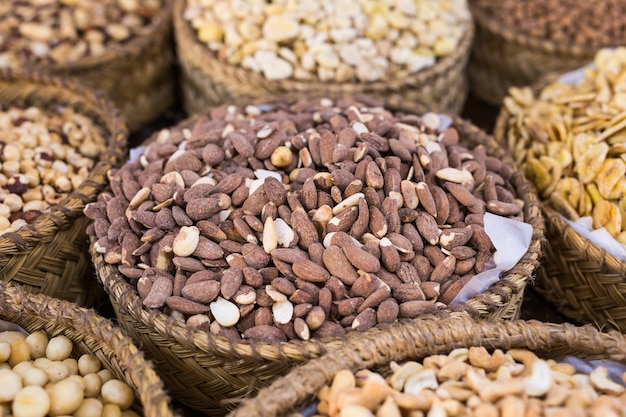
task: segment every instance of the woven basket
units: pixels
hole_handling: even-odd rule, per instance
[[[403,78],[367,83],[337,83],[313,81],[306,82],[289,79],[273,81],[265,78],[262,74],[222,62],[202,43],[198,40],[194,30],[183,17],[187,0],[174,0],[174,33],[179,61],[181,68],[183,104],[188,114],[200,114],[209,107],[229,102],[242,97],[250,99],[264,98],[269,93],[279,94],[296,92],[307,98],[312,94],[334,98],[362,93],[385,96],[395,93],[403,95],[406,100],[421,102],[433,109],[448,113],[457,114],[461,111],[467,97],[468,85],[465,69],[470,53],[474,30],[471,21],[465,35],[455,52],[439,61],[432,67]]]
[[[238,399],[251,395],[291,368],[338,346],[344,343],[341,339],[298,341],[277,344],[257,343],[241,340],[235,341],[200,330],[192,330],[166,314],[144,307],[135,288],[120,274],[115,266],[104,262],[103,255],[96,252],[93,246],[93,237],[91,252],[98,276],[109,296],[120,325],[140,344],[148,356],[158,364],[158,369],[168,389],[176,399],[194,409],[213,415],[223,415],[225,411],[234,408]],[[543,223],[533,189],[520,172],[516,172],[511,179],[519,195],[525,201],[524,218],[535,229],[529,250],[516,266],[485,292],[473,297],[463,304],[466,311],[479,318],[487,320],[510,319],[518,316],[526,283],[530,280],[538,264],[543,228]],[[489,154],[508,161],[503,149],[496,147],[492,138],[470,123],[455,117],[454,124],[462,138],[472,145],[484,144]],[[363,333],[352,332],[349,337],[359,338]]]
[[[93,278],[93,268],[87,251],[88,241],[85,230],[89,221],[83,214],[83,208],[89,202],[94,201],[108,183],[107,170],[121,163],[125,155],[128,133],[117,109],[112,102],[76,81],[46,74],[37,71],[27,72],[0,70],[0,106],[16,105],[21,107],[36,106],[44,109],[60,105],[69,107],[93,119],[95,123],[102,127],[108,142],[106,150],[86,181],[72,194],[33,223],[15,232],[0,236],[0,275],[3,281],[13,281],[23,285],[29,291],[72,301],[84,306],[92,306],[104,298],[101,287]]]
[[[520,86],[532,84],[545,74],[551,72],[563,72],[578,68],[592,60],[597,49],[575,45],[561,45],[547,40],[523,36],[516,32],[514,28],[506,26],[500,22],[489,18],[478,7],[471,7],[470,1],[470,8],[474,17],[476,32],[472,48],[470,61],[468,65],[468,74],[472,93],[479,98],[493,105],[499,106],[511,86]]]
[[[175,59],[171,23],[171,0],[164,0],[164,5],[158,16],[154,18],[153,28],[144,36],[134,38],[122,47],[108,48],[101,56],[95,57],[89,56],[71,63],[62,63],[44,66],[42,70],[61,75],[76,77],[107,93],[119,108],[126,119],[129,129],[134,131],[139,129],[155,119],[174,104],[176,96],[176,79],[174,71]]]
[[[538,270],[534,288],[563,315],[577,323],[593,323],[602,328],[607,327],[626,332],[626,263],[618,259],[579,234],[566,223],[562,216],[540,201],[542,212],[546,222],[544,253],[545,259]],[[499,143],[506,143],[508,125],[511,115],[503,106],[498,116],[494,130],[494,136]],[[550,73],[541,78],[532,88],[537,93],[546,85],[557,78],[557,74]]]
[[[0,319],[19,325],[30,333],[42,330],[52,337],[62,334],[73,341],[75,355],[90,354],[96,356],[105,368],[112,372],[116,378],[130,385],[135,392],[136,399],[133,408],[146,417],[167,417],[175,415],[169,404],[170,400],[152,364],[145,359],[143,354],[133,343],[131,339],[123,334],[120,328],[113,325],[111,321],[100,316],[93,310],[88,310],[73,303],[39,294],[32,294],[20,287],[0,282]]]
[[[619,332],[601,333],[590,326],[578,327],[568,324],[554,324],[535,321],[492,322],[480,322],[461,316],[442,319],[435,317],[421,319],[407,325],[403,324],[391,327],[386,332],[356,340],[328,354],[320,359],[311,361],[303,366],[293,370],[286,376],[277,380],[269,387],[259,392],[256,398],[244,401],[229,417],[259,416],[264,417],[302,416],[301,412],[302,405],[314,401],[318,389],[331,382],[337,371],[344,369],[353,370],[387,368],[391,361],[421,360],[430,355],[450,353],[454,349],[475,346],[506,350],[513,348],[529,349],[541,357],[548,359],[570,354],[581,359],[604,359],[626,362],[626,337]]]

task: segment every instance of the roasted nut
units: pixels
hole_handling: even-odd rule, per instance
[[[95,222],[92,230],[108,263],[121,264],[119,271],[134,282],[146,306],[171,312],[187,323],[190,319],[211,332],[259,339],[264,326],[274,326],[270,340],[334,336],[436,311],[447,306],[468,280],[483,269],[494,248],[481,223],[487,205],[482,191],[486,177],[493,181],[492,194],[498,195],[498,186],[508,191],[506,203],[515,204],[514,188],[501,174],[501,162],[494,173],[480,162],[486,159],[485,148],[469,149],[455,139],[454,128],[439,132],[440,115],[396,115],[383,108],[351,100],[314,99],[294,104],[269,104],[262,110],[255,106],[223,108],[195,120],[193,126],[183,129],[173,128],[147,143],[142,156],[111,173],[113,193],[85,211]]]

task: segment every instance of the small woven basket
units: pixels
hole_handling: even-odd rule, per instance
[[[112,372],[116,378],[130,385],[135,392],[136,401],[133,407],[145,417],[165,417],[174,416],[167,393],[152,364],[145,359],[143,354],[133,343],[131,339],[123,334],[120,328],[113,325],[111,321],[100,316],[93,310],[89,310],[72,303],[39,294],[33,294],[18,286],[0,282],[0,319],[19,325],[29,333],[42,330],[52,337],[62,334],[73,341],[75,355],[90,354],[96,356],[105,368]]]
[[[468,83],[465,69],[469,57],[474,31],[473,25],[470,20],[466,34],[454,52],[440,60],[432,67],[402,78],[368,83],[338,83],[315,81],[297,81],[292,79],[278,80],[268,80],[262,74],[222,62],[198,39],[194,30],[183,17],[187,0],[174,0],[174,33],[179,61],[181,68],[183,105],[188,114],[200,114],[209,107],[237,100],[241,97],[252,100],[262,98],[269,94],[298,93],[305,97],[313,94],[333,98],[358,94],[371,94],[385,96],[396,93],[402,95],[406,100],[422,102],[432,109],[457,115],[462,109],[468,94]]]
[[[0,276],[2,281],[13,281],[22,285],[29,291],[48,295],[78,303],[83,306],[93,306],[105,297],[101,287],[93,277],[93,268],[87,251],[88,241],[85,230],[89,221],[83,214],[83,209],[87,203],[94,201],[108,183],[107,170],[121,163],[125,156],[128,134],[126,127],[115,105],[109,100],[76,80],[54,76],[36,71],[24,71],[0,70],[0,105],[3,109],[13,104],[20,107],[35,106],[44,109],[59,106],[67,106],[89,117],[102,128],[107,140],[107,148],[87,179],[69,196],[38,218],[35,222],[20,229],[16,232],[0,235]]]
[[[470,8],[474,17],[476,33],[472,48],[470,61],[468,65],[468,74],[472,93],[480,99],[490,104],[499,106],[511,86],[520,86],[532,84],[545,74],[552,72],[564,72],[580,67],[593,59],[596,49],[574,45],[557,44],[551,41],[521,35],[512,28],[504,25],[500,22],[489,18],[478,7],[471,7],[470,1]]]
[[[122,47],[106,49],[102,55],[97,57],[85,57],[71,63],[62,63],[44,66],[42,70],[65,76],[76,77],[105,92],[120,109],[127,122],[129,129],[135,131],[148,124],[173,105],[176,97],[176,79],[174,69],[175,59],[172,35],[172,23],[171,16],[172,0],[164,0],[160,13],[155,17],[151,28],[144,36],[136,37]]]
[[[564,316],[577,323],[593,323],[602,328],[607,327],[626,332],[626,263],[618,259],[582,236],[568,225],[560,214],[540,201],[543,216],[546,223],[544,253],[545,259],[538,270],[534,288]],[[494,136],[499,143],[506,143],[508,126],[511,115],[503,105],[498,116],[494,130]],[[533,89],[536,94],[551,81],[556,80],[557,74],[551,73],[546,75],[533,85]]]
[[[98,276],[108,294],[119,323],[143,348],[147,355],[158,364],[158,369],[168,389],[176,399],[192,408],[211,415],[221,415],[235,407],[238,400],[251,395],[293,367],[344,344],[344,339],[312,339],[308,341],[291,341],[283,343],[252,343],[246,340],[233,340],[204,331],[191,329],[165,314],[145,307],[136,290],[119,272],[115,266],[105,263],[103,256],[94,249],[95,236],[92,240],[91,252]],[[516,266],[505,274],[486,291],[471,298],[463,304],[465,310],[474,316],[486,320],[509,319],[518,317],[526,284],[532,277],[540,256],[543,222],[532,186],[520,172],[515,172],[511,180],[518,194],[525,202],[524,218],[534,229],[530,248]],[[459,118],[453,118],[453,124],[458,130],[462,141],[467,141],[468,146],[485,145],[488,154],[509,162],[504,150],[496,146],[494,139],[472,124]],[[351,332],[348,337],[360,338],[364,333]],[[411,111],[422,108],[411,103]],[[390,102],[388,108],[398,108]],[[367,332],[378,332],[376,328]]]
[[[236,411],[231,413],[229,417],[259,416],[264,417],[302,416],[302,405],[314,400],[318,390],[331,382],[336,373],[343,369],[353,370],[387,368],[392,361],[421,360],[429,355],[446,354],[457,348],[468,348],[474,346],[506,350],[514,348],[528,349],[540,356],[548,359],[570,354],[581,359],[602,359],[626,362],[626,337],[619,332],[602,333],[590,326],[577,327],[569,324],[553,324],[536,321],[490,322],[475,321],[468,317],[453,316],[443,319],[436,317],[419,319],[411,323],[395,325],[378,334],[356,340],[322,357],[293,370],[286,376],[277,380],[268,388],[261,390],[255,398],[244,401]]]

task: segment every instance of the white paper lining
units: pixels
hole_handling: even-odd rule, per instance
[[[605,228],[593,229],[592,218],[587,216],[586,217],[582,217],[575,221],[572,221],[559,214],[567,224],[571,226],[576,232],[593,243],[597,246],[605,250],[610,254],[621,260],[626,261],[626,246],[617,241]]]
[[[490,213],[485,213],[484,218],[484,228],[487,234],[491,239],[496,251],[492,259],[494,267],[474,276],[461,290],[453,300],[452,303],[463,302],[477,294],[483,293],[490,286],[499,280],[502,274],[514,267],[528,250],[531,240],[533,232],[532,226],[527,223],[510,219]]]

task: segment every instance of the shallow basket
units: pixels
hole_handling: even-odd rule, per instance
[[[0,281],[11,281],[21,284],[29,291],[67,300],[90,307],[105,298],[101,287],[93,278],[93,269],[88,252],[88,240],[85,231],[89,221],[83,214],[85,204],[95,200],[108,183],[107,170],[121,163],[125,156],[128,134],[125,124],[113,103],[76,80],[54,76],[35,71],[24,72],[0,69],[0,107],[5,108],[10,105],[16,105],[21,107],[34,106],[44,109],[59,106],[67,106],[93,119],[96,124],[102,127],[107,141],[107,148],[85,182],[73,193],[30,225],[23,227],[16,232],[0,235]]]
[[[155,119],[174,104],[176,96],[175,56],[172,35],[172,25],[171,14],[172,0],[164,0],[164,4],[151,29],[143,36],[135,38],[123,46],[115,48],[107,48],[100,57],[85,57],[74,62],[45,65],[42,70],[61,75],[76,77],[105,92],[117,105],[126,119],[129,129],[135,131],[143,127]]]
[[[363,369],[376,370],[383,367],[388,368],[391,362],[420,361],[429,355],[446,354],[457,348],[468,348],[474,346],[484,346],[489,350],[518,348],[531,350],[540,357],[551,359],[570,354],[581,359],[602,359],[626,362],[626,337],[619,332],[602,333],[590,326],[577,327],[570,324],[555,324],[536,321],[490,322],[475,321],[467,317],[455,316],[447,318],[432,317],[416,320],[409,324],[394,325],[374,337],[363,337],[301,367],[294,369],[286,376],[277,380],[269,387],[260,391],[255,398],[244,401],[229,417],[259,416],[264,417],[302,416],[302,406],[313,402],[318,390],[331,382],[336,373],[344,368],[354,372]]]
[[[602,328],[609,327],[626,333],[626,262],[618,259],[579,234],[566,223],[561,215],[540,201],[546,224],[545,236],[546,240],[543,249],[545,259],[538,270],[534,288],[562,314],[577,323],[593,323]],[[502,106],[494,130],[494,136],[501,144],[506,142],[508,127],[511,114]],[[554,78],[557,74],[548,74],[532,87],[536,94]]]
[[[73,355],[90,354],[96,356],[105,368],[112,372],[116,378],[130,385],[135,393],[134,409],[145,417],[169,417],[174,415],[169,398],[152,364],[145,359],[143,353],[135,346],[130,338],[122,333],[121,329],[94,311],[83,308],[73,303],[39,294],[30,293],[19,286],[0,282],[0,319],[19,325],[29,333],[42,330],[51,337],[63,335],[71,339],[74,345]]]
[[[174,0],[173,18],[174,22],[174,34],[181,71],[183,105],[188,114],[200,114],[209,107],[229,102],[243,97],[247,99],[262,99],[269,94],[298,93],[305,97],[313,94],[332,98],[357,94],[374,94],[385,96],[396,93],[402,95],[406,100],[421,102],[433,109],[448,113],[457,114],[461,112],[468,93],[466,66],[469,56],[474,32],[473,23],[469,21],[467,32],[454,52],[440,60],[432,67],[406,77],[368,83],[338,83],[315,81],[299,81],[291,79],[279,80],[267,80],[262,74],[236,66],[225,63],[217,58],[214,53],[198,40],[195,31],[183,17],[187,0]]]
[[[158,366],[158,370],[168,389],[176,399],[189,407],[211,415],[221,415],[233,408],[240,399],[251,395],[294,367],[344,344],[344,339],[312,339],[308,341],[292,341],[281,343],[255,343],[245,340],[233,340],[204,331],[191,329],[164,313],[144,307],[135,287],[131,286],[125,277],[120,274],[116,266],[105,263],[102,254],[95,252],[93,236],[91,250],[98,277],[102,282],[114,309],[119,323],[142,347],[146,353]],[[525,221],[533,226],[533,236],[529,250],[513,269],[504,274],[501,279],[483,293],[473,297],[461,305],[473,316],[486,320],[511,319],[518,316],[526,283],[531,280],[539,260],[543,230],[543,222],[532,187],[519,171],[512,176],[512,183],[525,203],[524,212]],[[509,161],[504,150],[496,146],[494,139],[472,124],[459,118],[453,118],[453,125],[458,129],[461,138],[474,146],[481,144],[486,146],[488,154]],[[360,338],[364,333],[351,332],[347,338]],[[375,328],[365,333],[376,333],[379,329]],[[395,107],[391,102],[389,108]]]
[[[552,72],[564,72],[583,66],[592,60],[597,49],[573,45],[557,44],[551,41],[520,35],[513,27],[504,26],[501,22],[488,18],[478,7],[472,7],[470,1],[470,8],[474,17],[476,31],[468,67],[469,80],[472,92],[476,97],[493,105],[499,106],[511,86],[520,86],[532,84],[545,74]]]

